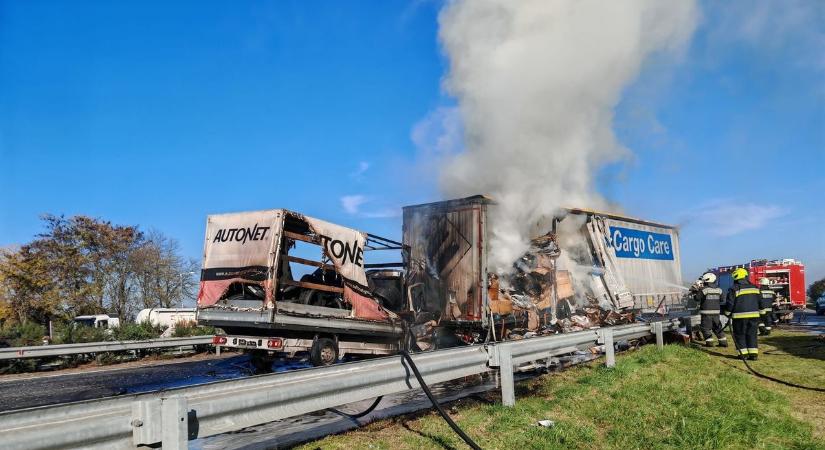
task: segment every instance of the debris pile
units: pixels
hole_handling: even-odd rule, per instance
[[[489,274],[489,297],[493,313],[502,315],[509,314],[515,311],[523,311],[535,313],[552,307],[556,300],[574,296],[568,272],[556,270],[556,260],[560,254],[560,249],[553,234],[549,233],[532,240],[531,245],[527,252],[513,264],[513,272],[501,277],[495,274]],[[554,298],[554,285],[556,290]]]
[[[599,307],[597,299],[589,295],[575,292],[569,271],[556,269],[556,261],[561,253],[554,234],[549,233],[532,240],[528,251],[514,264],[512,273],[500,276],[493,274],[489,275],[489,297],[492,313],[500,316],[511,315],[515,326],[511,329],[502,328],[499,336],[511,339],[520,339],[541,335],[572,332],[605,326],[611,326],[635,322],[634,313],[621,313]],[[576,308],[575,297],[581,297],[580,302],[592,305],[582,308]]]
[[[565,333],[570,332],[605,326],[612,326],[632,323],[636,320],[633,312],[625,313],[620,313],[615,311],[603,309],[597,306],[591,306],[576,311],[576,313],[562,319],[557,320],[554,326],[557,332]]]
[[[546,324],[532,329],[528,327],[519,327],[508,330],[504,329],[502,334],[506,339],[517,340],[538,336],[573,332],[602,327],[634,323],[636,318],[632,312],[622,313],[603,309],[597,306],[576,309],[574,313],[560,319],[550,320]]]

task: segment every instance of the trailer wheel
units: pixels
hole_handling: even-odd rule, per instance
[[[332,339],[326,338],[317,338],[313,344],[310,353],[310,360],[313,365],[317,367],[322,366],[326,366],[334,364],[338,360],[339,351],[336,343]]]
[[[298,303],[311,306],[317,306],[340,309],[344,308],[343,298],[338,294],[334,294],[312,289],[307,289],[299,294]]]

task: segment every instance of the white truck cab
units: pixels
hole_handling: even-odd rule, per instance
[[[110,316],[107,314],[98,314],[96,315],[87,315],[77,316],[72,320],[75,324],[99,328],[109,329],[121,326],[120,325],[119,318]]]

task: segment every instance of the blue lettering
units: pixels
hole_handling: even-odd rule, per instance
[[[616,227],[610,227],[613,248],[617,257],[626,258],[668,260],[673,260],[674,256],[672,252],[672,242],[671,235],[628,228]]]

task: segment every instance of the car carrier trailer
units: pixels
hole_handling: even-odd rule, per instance
[[[291,355],[306,353],[314,365],[328,365],[347,354],[389,354],[397,352],[403,332],[403,321],[396,312],[401,310],[400,271],[388,270],[402,263],[366,263],[367,254],[378,250],[401,250],[400,243],[282,209],[208,216],[207,221],[203,264],[198,300],[197,323],[221,328],[227,334],[215,336],[214,345],[241,349],[251,352],[255,366],[264,371],[278,354]]]

